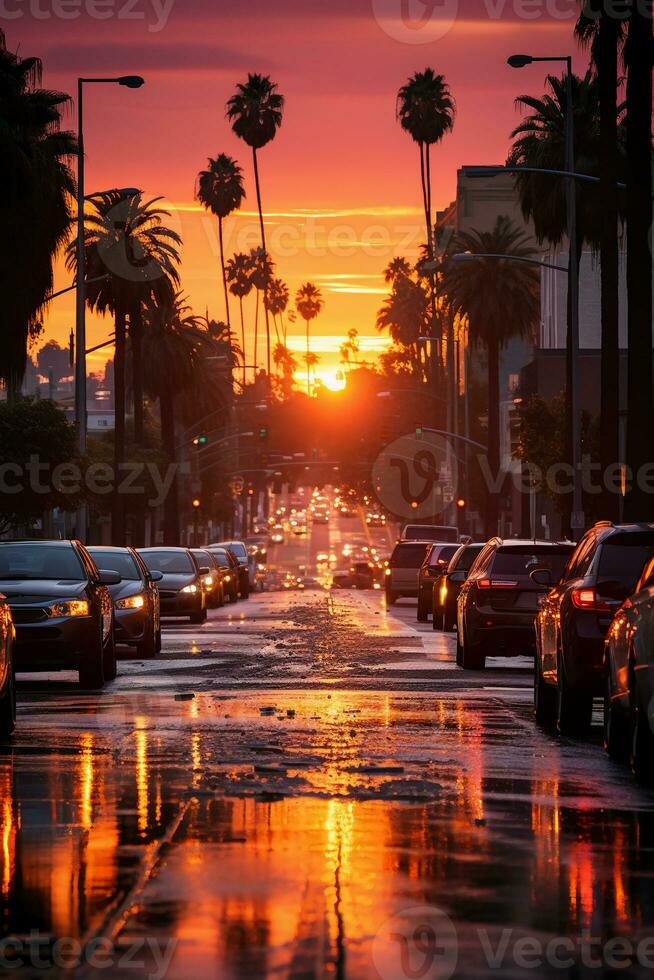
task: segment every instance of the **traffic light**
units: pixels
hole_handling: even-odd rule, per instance
[[[193,446],[206,446],[208,442],[207,436],[203,434],[196,436],[193,440]]]
[[[193,508],[197,510],[201,507],[201,500],[198,498],[194,498],[192,502],[192,504]]]
[[[460,498],[456,500],[456,505],[459,510],[463,510],[466,506],[466,502],[464,498]]]
[[[268,439],[269,431],[266,426],[261,426],[259,429],[259,438],[261,442],[266,442]]]
[[[415,429],[415,433],[417,437],[421,437],[423,434],[423,429],[422,425],[417,425]]]

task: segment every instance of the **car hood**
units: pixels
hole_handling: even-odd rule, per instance
[[[63,580],[37,580],[29,579],[10,581],[0,579],[0,593],[6,597],[10,604],[26,604],[35,602],[55,600],[63,598],[75,598],[83,594],[87,586],[87,582],[74,582]]]
[[[192,573],[175,574],[167,573],[163,577],[157,584],[160,589],[165,590],[178,590],[188,585],[197,581],[197,576]]]
[[[115,585],[109,586],[109,591],[113,600],[117,600],[142,593],[144,590],[144,584],[140,581],[133,581],[127,580]]]

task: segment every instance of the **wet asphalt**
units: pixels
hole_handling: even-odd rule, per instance
[[[387,610],[379,593],[317,589],[254,595],[249,602],[212,611],[204,627],[167,623],[162,654],[154,661],[136,661],[125,650],[117,680],[98,695],[80,692],[73,673],[19,677],[19,725],[13,741],[0,747],[0,975],[33,977],[304,978],[646,977],[654,972],[654,796],[602,752],[599,710],[590,739],[579,743],[536,728],[531,715],[532,673],[530,659],[489,661],[487,671],[471,674],[456,668],[454,639],[415,621],[415,605],[407,602]],[[320,552],[333,553],[339,566],[343,546],[390,548],[389,532],[364,530],[356,519],[322,528],[271,553],[272,564],[309,572]]]

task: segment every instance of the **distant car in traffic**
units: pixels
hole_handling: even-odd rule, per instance
[[[386,519],[385,515],[378,511],[369,511],[366,516],[366,524],[370,527],[384,527],[386,524]]]
[[[237,602],[239,597],[239,586],[240,570],[238,562],[232,553],[227,549],[219,547],[211,546],[205,549],[211,554],[220,572],[224,598],[233,603]]]
[[[229,550],[235,558],[239,567],[239,592],[241,599],[247,600],[254,585],[256,570],[255,562],[249,554],[244,541],[227,541],[217,542],[211,547],[220,547]]]
[[[282,524],[276,524],[272,526],[270,533],[270,539],[271,543],[276,544],[283,544],[285,539],[284,529]]]
[[[645,565],[654,555],[654,524],[615,525],[603,521],[591,529],[582,537],[562,576],[540,574],[536,577],[543,586],[553,586],[544,599],[535,623],[536,653],[534,696],[536,719],[543,724],[555,723],[562,734],[583,734],[590,728],[593,698],[605,695],[604,642],[614,615],[625,600],[633,593]]]
[[[162,579],[161,572],[151,572],[137,553],[130,547],[110,547],[90,546],[87,550],[99,568],[109,569],[120,575],[120,583],[108,587],[114,604],[114,630],[116,643],[135,647],[139,656],[143,658],[154,657],[161,649],[160,601],[157,583]]]
[[[457,527],[451,526],[408,524],[403,528],[400,540],[405,541],[413,540],[437,542],[440,543],[460,543],[459,531]]]
[[[457,544],[438,544],[433,545],[427,552],[418,574],[418,597],[417,618],[418,622],[427,622],[429,616],[433,611],[434,583],[442,578],[445,573],[450,560],[459,548]]]
[[[460,546],[451,559],[443,576],[436,579],[433,586],[433,630],[451,631],[455,629],[457,616],[457,602],[461,587],[466,578],[471,567],[481,550],[485,547],[485,543],[473,543]]]
[[[209,569],[208,574],[204,575],[202,579],[207,608],[213,609],[222,607],[225,602],[223,582],[223,576],[214,556],[207,549],[191,548],[191,553],[200,567]]]
[[[4,597],[0,595],[0,738],[8,738],[13,734],[16,722],[16,695],[15,691],[14,648],[15,632],[10,608]]]
[[[114,632],[114,609],[109,587],[120,583],[120,576],[112,570],[99,570],[84,546],[77,541],[0,541],[0,593],[4,595],[11,611],[16,636],[14,659],[16,671],[78,670],[81,687],[96,690],[117,675]]]
[[[399,599],[404,597],[417,598],[418,594],[418,578],[419,572],[428,551],[431,547],[431,541],[400,541],[394,548],[385,573],[385,591],[387,604],[392,605]]]
[[[618,761],[628,761],[637,777],[650,781],[654,775],[654,738],[650,717],[650,708],[654,695],[654,558],[646,564],[633,593],[618,610],[608,631],[604,650],[605,684],[604,707],[604,745],[610,756]]]
[[[162,617],[188,617],[191,623],[197,625],[204,623],[207,617],[206,600],[203,585],[203,579],[211,570],[206,566],[200,566],[189,550],[184,547],[157,547],[141,549],[137,551],[151,572],[160,572],[163,578],[158,582],[160,597],[160,609]]]
[[[538,573],[546,572],[557,581],[575,547],[571,543],[493,538],[480,552],[461,586],[457,604],[457,664],[465,669],[483,670],[488,656],[516,656],[534,654],[534,621],[540,601],[548,589],[536,579]]]

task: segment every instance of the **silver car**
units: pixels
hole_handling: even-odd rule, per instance
[[[406,597],[417,598],[419,586],[419,571],[426,557],[428,550],[432,549],[433,543],[429,541],[418,541],[410,540],[398,542],[393,550],[385,576],[385,588],[387,605],[392,605],[400,598]]]

